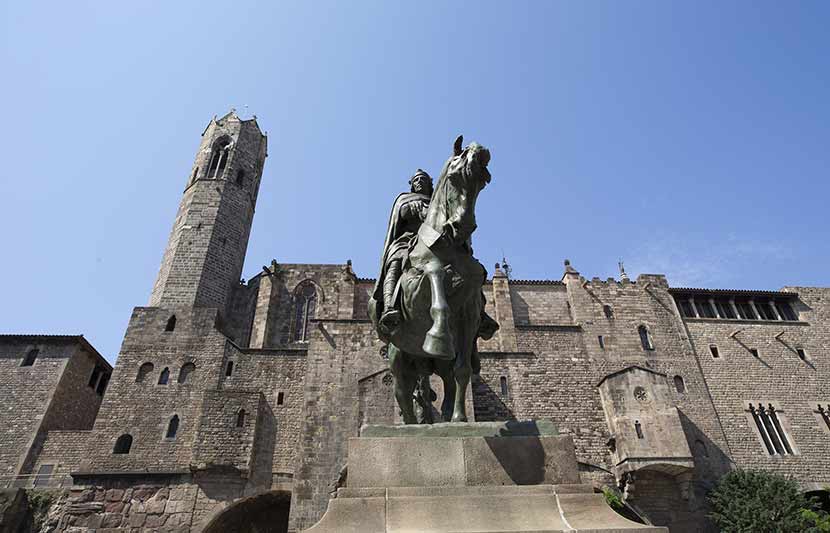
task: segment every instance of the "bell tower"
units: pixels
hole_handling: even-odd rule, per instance
[[[187,182],[149,302],[149,306],[173,309],[179,307],[212,307],[224,310],[232,288],[240,279],[267,149],[267,138],[261,131],[255,119],[242,120],[232,111],[223,117],[211,120],[202,135],[202,140]]]

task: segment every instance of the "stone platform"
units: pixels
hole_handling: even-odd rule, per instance
[[[627,520],[613,511],[605,502],[603,495],[594,493],[590,485],[581,485],[572,439],[568,436],[560,436],[549,422],[527,422],[439,424],[428,426],[364,426],[361,437],[350,439],[347,487],[339,489],[321,520],[305,532],[310,533],[399,533],[580,532],[584,533],[669,532],[666,528],[641,525]]]

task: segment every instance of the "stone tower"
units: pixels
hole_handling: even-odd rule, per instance
[[[267,153],[267,140],[254,119],[242,120],[233,111],[219,119],[214,118],[202,134],[202,140],[189,176],[149,302],[150,306],[172,309],[182,307],[213,307],[224,311],[232,288],[240,279],[264,163]]]

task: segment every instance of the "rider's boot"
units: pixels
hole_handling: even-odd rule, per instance
[[[401,319],[401,314],[399,310],[395,309],[394,302],[394,295],[398,280],[401,274],[401,260],[393,260],[388,267],[383,286],[384,310],[380,319],[380,326],[390,333],[395,330],[400,323]]]

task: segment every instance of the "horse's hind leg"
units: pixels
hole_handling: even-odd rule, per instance
[[[413,396],[417,382],[418,375],[415,366],[412,362],[411,357],[401,351],[394,345],[390,344],[388,350],[390,365],[390,369],[394,378],[394,393],[405,424],[416,424],[417,420],[413,403]]]
[[[442,380],[443,386],[443,398],[441,406],[441,415],[442,421],[448,422],[452,419],[454,408],[456,385],[452,368],[453,362],[439,362],[436,366],[436,372]]]
[[[466,393],[471,377],[472,371],[469,360],[454,368],[455,394],[455,402],[453,411],[452,422],[467,422],[466,407]]]

